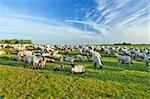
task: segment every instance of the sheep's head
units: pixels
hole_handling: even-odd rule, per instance
[[[63,68],[64,68],[64,65],[63,64],[59,65]]]

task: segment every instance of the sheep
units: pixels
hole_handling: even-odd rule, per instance
[[[87,59],[87,57],[85,56],[83,56],[79,54],[78,54],[74,57],[78,58],[83,61]]]
[[[24,59],[24,64],[27,65],[31,64],[33,61],[33,56],[25,56]],[[25,67],[25,66],[24,65],[24,67]]]
[[[138,58],[139,55],[139,57],[144,58],[144,54],[146,53],[141,52],[137,52],[136,50],[135,54]]]
[[[83,51],[80,47],[77,51],[78,54],[82,54],[83,52]]]
[[[21,51],[16,54],[22,57],[29,55],[29,56],[32,55],[32,51]]]
[[[38,66],[39,64],[39,68],[40,67],[43,69],[46,64],[46,63],[48,59],[49,58],[44,57],[43,60],[40,60]]]
[[[52,54],[52,57],[58,59],[62,58],[63,56],[60,54]]]
[[[123,63],[129,64],[129,66],[131,66],[131,62],[133,64],[131,61],[131,57],[130,56],[126,56],[120,55],[117,53],[115,55],[119,62],[120,64],[120,62]]]
[[[109,55],[110,57],[110,53],[111,53],[109,49],[104,49],[103,53]]]
[[[84,73],[85,71],[85,67],[80,65],[74,66],[74,64],[71,64],[71,65],[70,69],[71,73]]]
[[[0,55],[5,54],[7,53],[3,51],[0,51]]]
[[[75,60],[76,59],[72,56],[73,57],[66,57],[62,60],[69,62],[74,62]]]
[[[144,61],[146,62],[146,66],[149,66],[150,60],[150,56],[149,56],[145,54],[144,55]]]
[[[63,64],[60,65],[55,67],[54,70],[55,71],[64,71],[65,69]]]
[[[12,56],[8,59],[15,61],[17,61],[22,58],[18,55],[14,55],[16,56]]]
[[[99,65],[101,70],[102,70],[103,66],[101,62],[100,56],[96,55],[92,55],[92,58],[91,59],[95,68],[96,68],[97,63]]]
[[[47,59],[47,62],[54,63],[56,61],[53,59]]]
[[[91,55],[95,55],[101,58],[101,57],[100,53],[99,53],[95,51],[92,50],[90,51]]]
[[[40,57],[34,56],[32,62],[33,62],[33,66],[39,65],[39,64],[43,59],[43,57]]]
[[[44,59],[42,57],[38,57],[33,55],[27,55],[29,56],[25,56],[24,59],[24,64],[27,65],[28,65],[32,63],[33,66],[39,66],[39,63]],[[25,66],[24,65],[24,67],[25,67]]]

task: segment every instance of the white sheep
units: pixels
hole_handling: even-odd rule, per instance
[[[71,64],[71,65],[70,69],[71,73],[84,73],[85,71],[85,67],[80,65],[74,66],[74,64]]]
[[[109,49],[104,49],[103,53],[106,54],[110,55],[110,53],[111,53]]]
[[[69,62],[74,62],[75,60],[76,59],[72,56],[73,57],[66,57],[62,60]]]
[[[92,55],[92,58],[91,59],[95,68],[96,68],[97,63],[100,67],[101,70],[103,66],[103,64],[102,66],[101,60],[99,55]]]
[[[58,59],[62,58],[63,56],[60,54],[52,54],[52,57]]]
[[[22,57],[27,56],[31,56],[32,55],[32,51],[21,51],[16,54]]]
[[[39,66],[39,63],[44,59],[42,57],[38,57],[33,55],[27,55],[29,56],[25,56],[24,59],[24,64],[27,65],[31,64],[32,62],[33,66],[37,65],[35,66]]]
[[[125,63],[130,65],[128,66],[130,66],[132,62],[131,61],[131,57],[130,56],[126,56],[120,55],[117,53],[115,55],[119,62],[120,63]]]
[[[101,57],[100,53],[92,50],[90,51],[91,55],[95,55],[101,58]]]
[[[146,62],[146,66],[148,66],[150,62],[150,56],[149,56],[145,54],[144,55],[144,61]]]
[[[48,59],[49,58],[44,57],[43,60],[40,60],[38,65],[43,69],[46,64],[46,63]]]
[[[64,71],[65,69],[63,64],[60,65],[55,67],[54,70],[55,71]]]
[[[78,58],[83,61],[87,59],[87,57],[85,56],[83,56],[79,54],[78,54],[74,57]]]
[[[33,60],[33,56],[25,56],[24,59],[24,64],[27,65],[31,64]],[[24,65],[24,67],[25,67],[25,66]]]

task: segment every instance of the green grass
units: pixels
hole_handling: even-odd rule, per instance
[[[130,68],[127,64],[117,65],[117,61],[115,57],[102,57],[102,61],[104,65],[104,69],[102,71],[97,67],[95,70],[92,66],[92,62],[87,61],[83,62],[79,62],[81,61],[74,63],[77,65],[79,64],[85,66],[86,70],[86,73],[82,74],[73,74],[69,72],[69,62],[61,62],[57,61],[54,63],[47,63],[45,69],[42,70],[38,69],[34,70],[27,68],[23,68],[23,62],[21,61],[10,61],[8,57],[12,55],[10,54],[6,54],[8,55],[4,55],[0,56],[0,97],[3,98],[12,98],[10,99],[18,98],[22,99],[27,98],[45,98],[43,99],[52,98],[64,98],[62,99],[71,98],[86,98],[84,99],[91,98],[126,98],[135,98],[148,99],[150,90],[149,83],[149,67],[146,67],[144,62],[138,62],[134,60],[133,61],[134,63]],[[65,65],[66,69],[65,71],[53,71],[54,67],[62,63]],[[72,54],[77,54],[74,50]],[[63,54],[62,50],[60,53]]]

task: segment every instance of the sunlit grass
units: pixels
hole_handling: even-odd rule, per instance
[[[16,62],[18,61],[11,61],[8,57],[12,55],[10,54],[6,55],[0,56],[0,97],[9,98],[22,98],[20,99],[29,98],[65,98],[101,98],[140,98],[144,99],[145,98],[149,98],[149,67],[146,67],[144,62],[138,62],[134,60],[131,60],[135,63],[130,67],[126,64],[117,65],[117,59],[114,57],[102,57],[102,61],[104,65],[103,71],[102,69],[101,71],[97,65],[96,69],[92,67],[92,62],[88,61],[83,62],[79,61],[74,63],[77,65],[79,64],[85,66],[86,70],[86,73],[82,74],[74,74],[70,73],[69,69],[70,67],[70,63],[68,62],[59,62],[58,60],[54,63],[47,63],[44,70],[38,69],[34,70],[27,68],[23,68],[23,63],[22,61]],[[53,71],[54,67],[62,63],[65,65],[66,70],[58,72],[59,71]],[[59,52],[63,55],[64,55],[63,51]],[[72,53],[76,54],[76,52]]]

